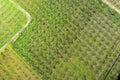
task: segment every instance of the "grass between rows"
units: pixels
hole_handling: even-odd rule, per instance
[[[59,80],[60,79],[66,79],[70,80],[75,79],[84,80],[82,79],[92,80],[96,80],[100,79],[101,80],[103,79],[111,64],[111,61],[114,60],[117,54],[117,48],[118,50],[117,43],[115,43],[119,40],[120,34],[119,36],[120,30],[120,22],[119,24],[120,19],[120,15],[99,0],[79,0],[78,2],[74,0],[67,0],[65,1],[61,0],[57,2],[55,0],[49,1],[51,0],[34,0],[28,1],[30,0],[23,1],[25,0],[19,0],[21,1],[13,0],[28,11],[31,15],[33,19],[30,25],[24,33],[19,37],[15,43],[13,43],[13,47],[17,52],[18,53],[25,58],[25,59],[34,70],[40,75],[42,75],[42,78],[46,80],[48,79],[52,80],[55,79]]]
[[[40,78],[29,66],[24,60],[25,59],[23,59],[18,55],[16,53],[11,47],[12,46],[8,46],[2,53],[0,56],[0,80],[40,80]]]
[[[23,28],[24,24],[25,25],[27,21],[26,16],[27,15],[23,13],[19,10],[11,3],[10,2],[9,0],[0,0],[0,48],[6,44],[4,43],[7,43],[19,30]]]

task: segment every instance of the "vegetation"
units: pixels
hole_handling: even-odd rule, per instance
[[[26,23],[26,19],[27,21],[26,16],[25,14],[24,14],[19,10],[11,3],[10,4],[9,0],[0,0],[0,48],[15,35]]]
[[[120,53],[119,55],[120,51],[120,44],[118,44],[116,50],[112,53],[110,57],[109,56],[110,60],[107,62],[111,62],[111,64],[106,73],[105,75],[104,73],[105,77],[104,76],[105,79],[103,80],[117,80],[117,74],[118,76],[120,69],[119,71],[120,63],[119,65]],[[118,55],[115,54],[116,52],[117,54]]]
[[[120,4],[119,0],[106,0],[112,4],[120,10]]]
[[[105,4],[100,0],[57,0],[59,1],[53,0],[13,0],[18,4],[24,8],[29,12],[32,18],[32,21],[28,27],[25,32],[24,31],[14,44],[12,42],[12,47],[8,46],[4,51],[0,53],[0,80],[40,80],[41,78],[44,80],[104,80],[106,76],[108,80],[115,80],[120,71],[119,66],[120,59],[116,60],[118,56],[120,49],[120,15]],[[9,0],[0,0],[0,49],[6,43],[20,30],[24,27],[27,21],[26,15],[16,8],[16,5],[12,4]],[[111,4],[120,9],[119,0],[108,0]],[[111,68],[111,67],[115,61],[115,65]]]
[[[29,64],[26,64],[22,58],[18,55],[17,55],[13,49],[9,46],[4,50],[3,54],[4,52],[4,56],[2,55],[0,55],[0,80],[40,80],[40,77],[27,65]]]
[[[120,66],[120,58],[119,58],[116,63],[115,65],[111,71],[107,78],[107,80],[117,80],[117,78],[120,73],[120,68],[119,70]],[[119,80],[119,79],[118,78],[118,80]]]
[[[100,79],[100,80],[104,79],[104,76],[108,70],[111,64],[110,60],[111,61],[114,60],[117,54],[118,44],[120,36],[120,22],[119,24],[120,19],[120,15],[110,8],[107,5],[103,4],[101,0],[58,0],[60,1],[52,0],[13,0],[17,3],[24,8],[30,13],[32,17],[32,21],[30,25],[25,32],[22,33],[22,34],[13,45],[13,48],[23,57],[24,57],[29,64],[38,74],[42,76],[43,79],[48,80],[48,79],[53,80],[76,80],[96,80]]]

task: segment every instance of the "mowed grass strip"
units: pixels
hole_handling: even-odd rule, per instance
[[[26,31],[19,37],[15,43],[13,43],[13,47],[17,52],[18,53],[23,56],[26,60],[33,68],[38,74],[42,75],[42,78],[46,80],[70,80],[74,79],[79,80],[103,80],[105,75],[109,68],[111,64],[111,61],[115,59],[117,54],[119,54],[115,51],[118,49],[118,43],[120,36],[120,26],[119,28],[120,22],[120,15],[101,1],[102,0],[63,0],[58,0],[60,1],[52,0],[30,0],[32,1],[26,0],[14,0],[15,2],[19,4],[28,11],[31,15],[33,19],[30,25]]]
[[[111,4],[120,10],[120,0],[105,0],[107,1],[111,3]]]
[[[109,67],[110,71],[108,75],[107,77],[106,75],[106,80],[118,80],[116,79],[120,80],[118,79],[118,75],[120,75],[120,44],[118,44],[118,48],[116,49],[115,53],[118,53],[116,56],[117,57],[113,59],[114,58],[112,57],[116,55],[113,53],[112,55],[114,55],[109,58],[111,58],[111,60],[108,62],[111,62],[111,67],[114,63],[114,66],[112,67],[113,68]]]
[[[0,48],[5,45],[5,43],[9,41],[19,30],[23,28],[27,21],[26,14],[25,14],[16,8],[16,6],[15,6],[8,0],[0,0]]]
[[[120,76],[120,58],[119,58],[113,67],[113,68],[107,77],[107,79],[105,80],[119,80],[118,77],[119,74]]]
[[[9,45],[2,53],[0,56],[0,80],[41,80],[39,76],[29,67],[27,63],[25,63],[23,59],[15,53],[15,52]]]

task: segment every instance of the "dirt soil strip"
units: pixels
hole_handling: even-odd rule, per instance
[[[105,76],[104,80],[108,79],[107,78],[107,77],[111,71],[113,67],[119,58],[120,57],[120,53],[118,53],[118,54],[113,62],[113,63],[110,67]],[[116,11],[120,14],[120,10],[117,8],[111,3],[107,0],[102,0],[103,2],[104,3],[108,5],[110,7]],[[120,38],[118,43],[119,45],[120,42]]]
[[[30,23],[31,21],[31,17],[29,13],[24,9],[14,2],[15,1],[9,0],[12,4],[13,2],[13,5],[15,5],[17,9],[18,9],[25,14],[26,14],[27,20],[27,22],[22,29],[15,34],[16,35],[12,37],[0,50],[0,54],[11,42],[15,42],[16,40],[19,36],[27,27]]]

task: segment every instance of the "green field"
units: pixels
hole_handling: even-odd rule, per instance
[[[116,74],[120,72],[120,57],[119,59],[116,63],[109,75],[108,74],[107,80],[117,80],[117,78],[118,74]]]
[[[102,2],[102,0],[0,0],[0,80],[58,80],[117,80],[117,77],[120,72],[120,59],[119,55],[120,51],[120,16],[119,12],[120,8],[120,0],[105,0],[107,1],[119,11],[117,11],[109,5]],[[11,39],[18,33],[22,35],[17,34],[18,39],[14,42],[11,41],[16,39]],[[9,42],[11,43],[5,46],[5,44]],[[20,31],[23,29],[24,27],[24,31]],[[3,47],[7,47],[4,49]]]
[[[40,80],[40,77],[30,68],[28,64],[26,64],[22,58],[18,55],[16,53],[11,47],[12,46],[8,46],[3,52],[5,54],[0,55],[0,80]]]
[[[0,0],[0,48],[14,36],[26,23],[27,19],[26,20],[26,15],[24,14],[19,10],[11,3],[10,2],[9,0]]]
[[[120,10],[120,1],[118,0],[106,0],[109,2],[114,5],[114,6]]]
[[[32,18],[32,21],[25,32],[22,33],[22,34],[13,45],[13,49],[24,58],[26,59],[26,60],[33,69],[40,75],[41,75],[43,80],[104,80],[104,78],[110,66],[115,59],[117,54],[118,54],[120,48],[118,47],[120,36],[120,15],[105,4],[100,0],[58,0],[60,1],[52,0],[13,0],[29,12]]]

